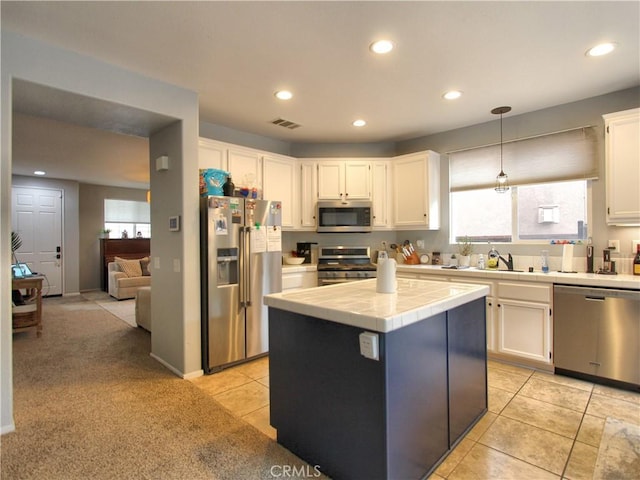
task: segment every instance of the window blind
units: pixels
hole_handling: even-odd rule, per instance
[[[145,202],[109,199],[104,199],[104,213],[105,223],[150,223],[150,205],[146,202]]]
[[[598,178],[597,155],[597,139],[595,127],[584,127],[572,130],[503,143],[503,170],[508,175],[510,186],[545,183],[560,181]],[[495,179],[500,170],[500,144],[491,145],[449,153],[450,191],[460,191],[495,187]]]

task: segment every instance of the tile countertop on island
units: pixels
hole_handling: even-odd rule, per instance
[[[270,307],[383,333],[395,330],[485,296],[490,292],[487,286],[458,283],[446,283],[435,281],[397,278],[397,292],[391,294],[377,293],[375,279],[317,287],[288,293],[271,294],[264,297],[264,303]]]
[[[464,282],[464,277],[491,280],[506,280],[536,282],[551,284],[564,284],[580,286],[615,288],[640,290],[640,276],[636,276],[627,274],[607,275],[580,272],[574,273],[566,273],[554,271],[545,274],[540,271],[528,272],[513,272],[505,270],[480,270],[474,267],[462,269],[452,269],[429,265],[410,265],[398,264],[397,269],[398,274],[407,273],[430,275],[439,275],[451,277],[460,277],[459,282]]]

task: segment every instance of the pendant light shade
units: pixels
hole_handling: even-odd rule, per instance
[[[510,106],[500,106],[502,107],[497,107],[491,110],[492,114],[500,115],[500,171],[496,178],[496,182],[495,191],[499,193],[506,193],[509,189],[508,176],[504,173],[503,166],[503,114],[507,113],[512,110]]]

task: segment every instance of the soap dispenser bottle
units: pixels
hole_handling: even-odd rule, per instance
[[[496,251],[494,247],[491,247],[490,251],[488,252],[488,256],[486,265],[487,269],[494,269],[492,270],[498,269],[499,265],[499,254],[497,250]]]

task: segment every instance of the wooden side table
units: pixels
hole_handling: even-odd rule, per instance
[[[42,286],[43,276],[33,276],[26,278],[16,278],[12,279],[12,289],[21,291],[25,300],[25,304],[12,307],[12,320],[13,332],[17,332],[32,328],[36,328],[37,336],[40,337],[42,332]]]

